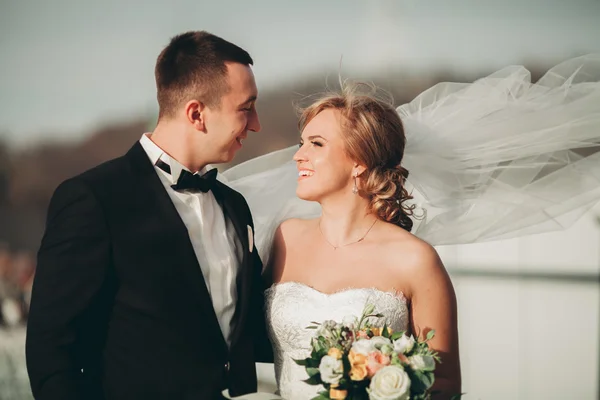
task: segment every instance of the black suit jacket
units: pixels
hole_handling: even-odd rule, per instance
[[[247,225],[253,226],[250,211],[243,196],[219,182],[213,192],[228,219],[232,221],[243,248],[243,259],[237,278],[238,299],[235,313],[231,348],[227,346],[220,329],[203,276],[185,226],[141,145],[137,142],[127,154],[66,181],[57,188],[50,203],[46,230],[38,255],[38,263],[33,288],[26,343],[27,366],[34,397],[39,400],[104,399],[108,400],[195,399],[214,399],[227,387],[233,396],[256,391],[255,361],[272,361],[272,353],[265,329],[263,287],[261,280],[262,263],[255,248],[249,249]]]

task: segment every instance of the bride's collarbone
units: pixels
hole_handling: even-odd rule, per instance
[[[378,254],[382,254],[381,250],[369,243],[363,242],[354,245],[344,246],[335,248],[326,243],[311,243],[304,246],[298,246],[289,250],[286,262],[298,262],[305,263],[310,261],[312,264],[339,265],[346,265],[365,262],[369,260],[373,261],[378,258]]]
[[[324,293],[334,293],[349,288],[369,288],[387,292],[398,292],[407,293],[410,286],[408,279],[409,274],[403,273],[403,267],[398,262],[398,252],[392,250],[388,243],[374,243],[366,240],[357,244],[334,249],[321,241],[317,241],[314,237],[304,237],[297,241],[289,248],[285,257],[282,274],[278,280],[282,282],[290,281],[304,284]]]

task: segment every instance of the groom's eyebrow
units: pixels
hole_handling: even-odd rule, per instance
[[[251,95],[253,96],[250,96],[247,100],[240,104],[240,105],[244,105],[251,102],[255,101],[257,98],[257,96],[255,95]]]

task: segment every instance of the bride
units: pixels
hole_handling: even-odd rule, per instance
[[[600,84],[600,56],[587,56],[567,61],[554,68],[534,85],[526,68],[509,67],[472,84],[439,84],[396,111],[389,102],[360,91],[363,86],[343,83],[341,93],[324,95],[303,111],[300,120],[301,140],[291,162],[284,162],[292,150],[288,149],[236,166],[223,174],[230,185],[245,195],[255,216],[258,248],[269,267],[264,273],[273,283],[266,293],[267,314],[275,356],[275,370],[280,395],[286,399],[307,399],[317,396],[321,388],[303,383],[307,373],[292,361],[308,355],[312,331],[304,329],[313,321],[340,320],[347,315],[360,315],[366,302],[373,303],[395,332],[406,330],[421,337],[434,328],[436,335],[429,345],[440,354],[443,363],[436,366],[434,390],[442,392],[441,399],[461,392],[456,297],[449,276],[432,245],[480,242],[563,228],[600,199]]]
[[[300,383],[305,377],[304,367],[296,366],[292,358],[304,358],[313,332],[303,329],[315,320],[340,320],[346,315],[360,315],[368,300],[388,317],[388,324],[395,330],[422,333],[434,328],[437,334],[430,344],[444,359],[437,369],[434,389],[450,394],[460,394],[460,368],[459,364],[456,301],[451,282],[435,250],[427,243],[411,234],[411,208],[405,204],[410,197],[403,185],[407,172],[401,165],[406,141],[401,120],[394,108],[371,97],[353,94],[353,86],[347,86],[341,95],[324,97],[305,110],[300,123],[302,132],[300,148],[294,157],[299,171],[297,194],[300,199],[319,202],[323,214],[314,220],[290,219],[281,224],[275,235],[271,270],[274,286],[268,291],[267,310],[273,344],[276,350],[280,395],[286,399],[307,399],[317,396],[316,388]]]

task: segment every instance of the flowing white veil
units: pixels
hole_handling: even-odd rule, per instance
[[[426,212],[424,218],[415,220],[413,233],[433,245],[475,243],[567,228],[600,200],[600,55],[588,55],[569,60],[551,68],[536,84],[532,83],[530,71],[521,66],[507,67],[473,83],[440,83],[427,90],[410,102],[397,108],[405,128],[407,143],[403,164],[410,172],[407,186],[414,196],[414,203]],[[220,175],[221,179],[246,197],[255,219],[256,242],[261,256],[266,262],[274,231],[280,222],[291,217],[309,218],[320,214],[319,204],[299,200],[295,194],[297,172],[292,157],[297,148],[294,146],[253,159],[231,168]]]

